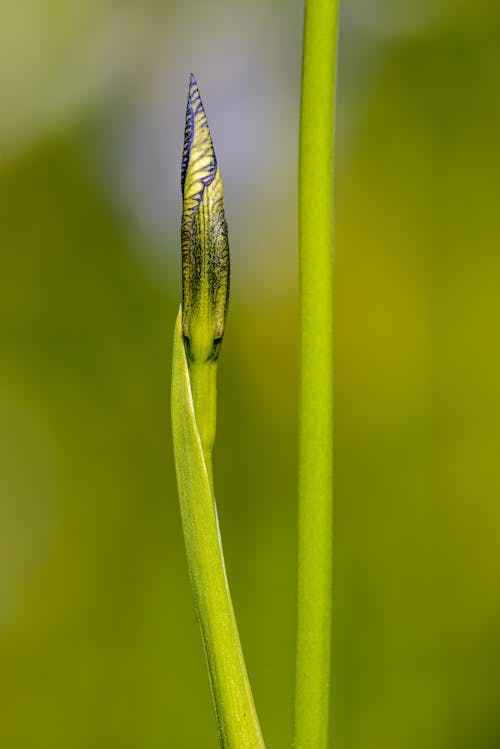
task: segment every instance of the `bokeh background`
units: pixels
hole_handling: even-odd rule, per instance
[[[215,459],[216,486],[229,575],[255,696],[269,748],[291,746],[293,682],[297,354],[297,156],[302,10],[299,0],[210,1],[1,0],[0,25],[0,748],[9,749],[217,749],[217,740],[205,668],[188,582],[176,495],[169,422],[169,389],[172,328],[180,296],[180,161],[188,73],[195,72],[205,102],[224,181],[232,251],[232,301],[221,361],[218,438]],[[497,749],[500,745],[500,206],[500,5],[494,0],[347,0],[342,5],[337,124],[336,223],[336,465],[333,738],[338,749]]]

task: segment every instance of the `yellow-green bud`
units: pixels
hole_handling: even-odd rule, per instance
[[[181,177],[183,204],[181,234],[182,256],[182,330],[188,357],[193,362],[216,361],[223,334],[229,295],[229,251],[227,227],[224,211],[222,182],[205,113],[195,78],[191,75],[188,95]]]

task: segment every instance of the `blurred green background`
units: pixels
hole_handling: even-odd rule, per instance
[[[227,565],[255,696],[269,749],[284,749],[291,744],[293,685],[297,347],[296,183],[302,11],[299,0],[189,2],[89,0],[1,0],[0,22],[0,748],[8,749],[217,749],[217,740],[203,656],[188,582],[176,495],[169,422],[169,387],[172,328],[180,298],[180,161],[188,73],[197,74],[224,179],[232,252],[232,301],[221,361],[215,473]],[[500,745],[500,349],[500,8],[496,0],[344,0],[342,9],[337,124],[335,605],[333,735],[337,749],[497,749]]]

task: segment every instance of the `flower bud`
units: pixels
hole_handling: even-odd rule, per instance
[[[182,329],[188,358],[192,361],[213,361],[217,359],[223,334],[229,296],[229,251],[227,225],[225,218],[222,183],[205,112],[195,78],[191,74],[188,94],[181,180],[183,202],[181,235],[182,257]]]

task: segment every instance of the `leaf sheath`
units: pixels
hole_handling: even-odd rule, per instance
[[[215,501],[195,417],[189,372],[181,326],[182,315],[179,311],[174,337],[172,384],[172,418],[174,453],[183,529],[190,577],[209,673],[221,746],[225,749],[265,749],[248,679],[227,580],[220,537]],[[212,378],[214,389],[216,378]]]

